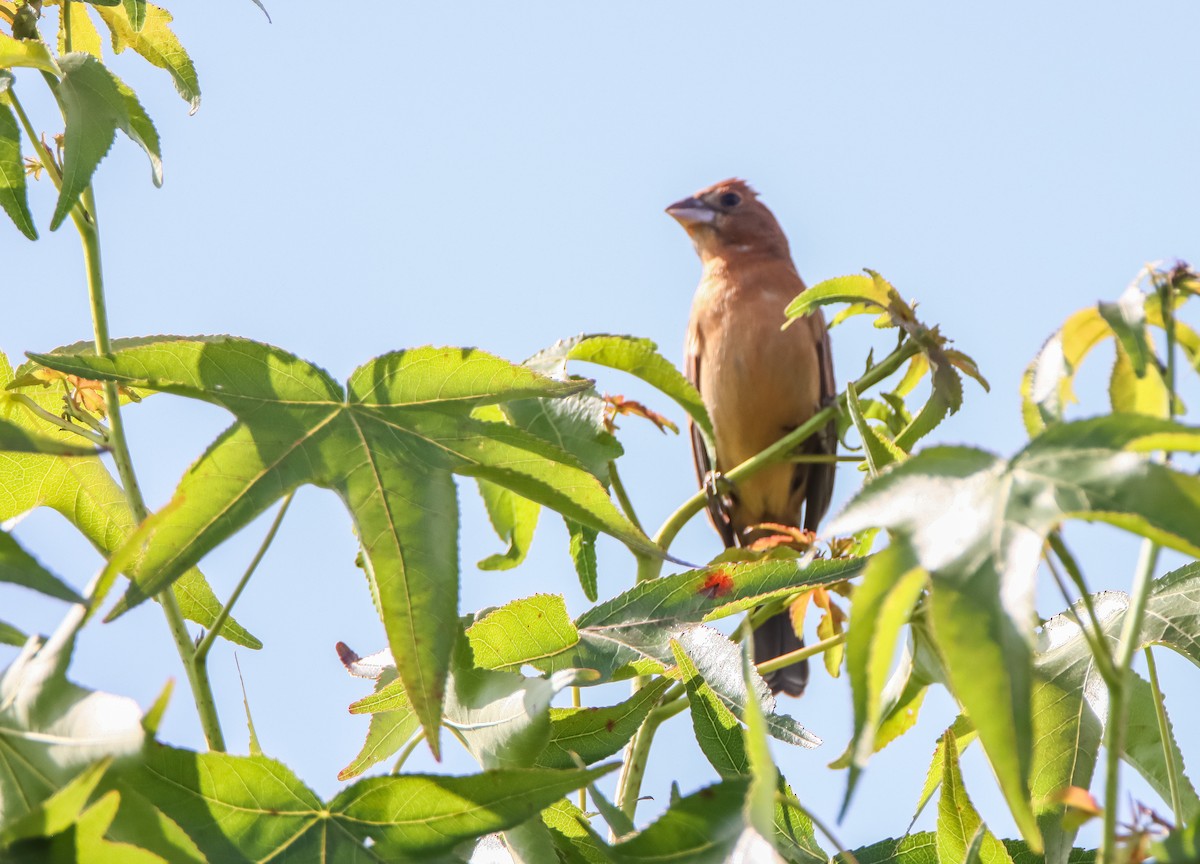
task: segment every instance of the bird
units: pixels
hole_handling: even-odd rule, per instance
[[[833,460],[821,463],[777,463],[719,493],[716,482],[727,472],[801,425],[835,398],[836,390],[828,330],[819,310],[783,329],[785,306],[806,288],[792,260],[788,240],[776,218],[744,180],[728,178],[667,207],[666,212],[685,228],[702,263],[702,275],[692,304],[685,345],[685,373],[698,391],[713,423],[715,454],[710,454],[699,430],[691,423],[692,448],[697,477],[709,493],[709,517],[727,547],[748,545],[759,537],[778,532],[755,527],[770,522],[815,531],[829,507],[835,473]],[[804,645],[786,610],[763,623],[754,633],[754,656],[757,664],[799,649]],[[772,692],[801,696],[809,679],[806,661],[777,670],[765,676]],[[802,445],[804,453],[836,455],[836,423],[832,422]]]

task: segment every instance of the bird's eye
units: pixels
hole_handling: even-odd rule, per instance
[[[734,192],[727,192],[720,196],[719,202],[722,206],[731,208],[737,206],[741,201],[741,196]]]

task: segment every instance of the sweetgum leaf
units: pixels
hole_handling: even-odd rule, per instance
[[[74,647],[76,633],[84,617],[84,606],[74,606],[50,640],[30,640],[0,678],[0,804],[0,833],[68,784],[83,768],[105,757],[134,757],[141,751],[144,738],[140,709],[131,699],[84,688],[68,681],[66,675]]]
[[[969,861],[974,857],[996,864],[1013,864],[1007,850],[987,829],[970,800],[962,781],[957,748],[953,732],[948,730],[943,737],[946,755],[943,765],[942,791],[938,809],[937,834],[938,861]],[[978,844],[978,848],[970,855],[970,848]]]
[[[38,236],[28,204],[24,166],[20,144],[21,137],[18,123],[12,111],[4,102],[4,93],[12,79],[12,74],[7,70],[0,70],[0,205],[20,231],[30,240],[37,240]]]
[[[614,706],[550,709],[550,738],[545,748],[537,758],[537,767],[566,768],[575,766],[574,756],[578,756],[587,765],[618,753],[629,741],[672,681],[665,677],[659,677],[645,687],[641,688],[628,699]]]
[[[562,595],[535,595],[531,597],[516,600],[490,612],[470,626],[467,631],[476,664],[487,669],[499,669],[533,662],[562,652],[578,642],[579,634],[566,609]]]
[[[917,563],[932,575],[930,617],[954,692],[972,718],[1022,834],[1036,848],[1039,834],[1028,791],[1033,740],[1032,718],[1034,594],[1039,553],[1048,534],[1068,517],[1108,522],[1192,555],[1200,554],[1200,480],[1153,461],[1144,454],[1157,448],[1195,450],[1200,444],[1200,431],[1163,420],[1135,415],[1116,415],[1052,427],[1009,461],[971,448],[938,447],[926,450],[867,485],[830,528],[840,534],[875,527],[889,528],[911,544]]]
[[[465,840],[515,826],[572,791],[613,770],[615,764],[587,770],[520,769],[489,771],[462,777],[415,774],[366,778],[346,788],[329,802],[323,802],[283,764],[265,757],[240,757],[215,752],[202,754],[153,744],[142,767],[125,775],[126,782],[152,796],[163,812],[184,829],[206,857],[214,861],[267,860],[394,860],[402,856],[425,861]]]
[[[594,668],[603,676],[621,678],[632,674],[662,669],[674,663],[670,642],[673,634],[690,624],[713,620],[819,585],[829,584],[850,578],[864,567],[863,559],[815,560],[804,565],[795,559],[769,560],[746,563],[722,564],[647,581],[585,612],[575,621],[580,637],[578,644],[536,665],[543,669]]]
[[[100,6],[95,10],[111,31],[113,50],[119,54],[130,47],[153,65],[163,69],[169,73],[180,96],[190,104],[192,114],[198,109],[200,102],[200,88],[195,68],[188,54],[169,26],[173,18],[166,10],[147,2],[144,6],[145,21],[137,27],[123,5]]]
[[[6,532],[0,530],[0,582],[21,585],[43,594],[70,602],[82,603],[82,598],[60,579],[42,566],[34,557],[27,552]]]
[[[134,583],[112,615],[118,615],[160,590],[290,490],[307,483],[334,490],[348,508],[364,548],[364,567],[406,692],[436,754],[440,713],[457,625],[458,583],[457,549],[458,511],[453,474],[483,478],[618,538],[639,554],[660,555],[658,548],[617,510],[598,480],[567,453],[522,429],[473,417],[476,407],[518,399],[569,395],[587,383],[557,382],[472,348],[420,348],[383,355],[358,368],[344,390],[322,370],[282,350],[248,340],[226,337],[170,338],[125,349],[106,357],[37,355],[35,361],[59,371],[204,400],[228,409],[237,419],[185,475],[163,515],[130,542],[146,545]]]
[[[99,458],[95,455],[66,457],[39,452],[0,454],[0,485],[7,494],[0,498],[0,521],[8,520],[41,505],[61,513],[104,557],[110,557],[125,543],[137,525],[127,498]],[[198,569],[191,568],[172,587],[184,617],[210,629],[220,612],[222,606]],[[40,441],[52,434],[61,434],[57,428],[25,411],[21,406],[9,400],[4,389],[12,383],[14,375],[6,357],[0,352],[0,415]],[[230,617],[220,631],[222,637],[248,648],[259,649],[262,643]],[[61,410],[61,395],[46,387],[22,389],[25,394],[43,409],[53,414]]]

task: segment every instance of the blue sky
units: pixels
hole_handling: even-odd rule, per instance
[[[1200,27],[1195,4],[1007,4],[1003,9],[957,4],[810,3],[378,4],[351,9],[302,0],[269,3],[272,25],[246,0],[176,8],[176,29],[198,65],[205,102],[192,118],[164,75],[127,55],[112,66],[137,90],[163,136],[166,186],[153,189],[143,154],[122,138],[101,167],[97,182],[112,326],[117,335],[230,332],[281,345],[343,376],[371,355],[425,343],[475,345],[518,361],[555,340],[586,331],[648,335],[677,360],[699,266],[685,236],[662,207],[715,180],[737,174],[753,183],[788,231],[799,270],[810,283],[870,266],[880,271],[977,361],[994,386],[990,396],[969,384],[967,407],[935,436],[1010,453],[1023,443],[1016,388],[1023,366],[1067,313],[1118,293],[1147,260],[1199,259],[1196,70],[1179,37]],[[331,494],[306,488],[236,614],[268,647],[238,654],[262,745],[326,795],[338,787],[333,775],[354,756],[367,725],[344,710],[365,688],[342,673],[331,646],[340,639],[365,652],[384,643],[359,571],[348,520]],[[78,244],[69,227],[48,234],[52,191],[44,180],[31,193],[45,238],[31,245],[11,229],[0,234],[8,278],[0,348],[15,356],[90,335]],[[852,845],[904,832],[935,738],[954,716],[948,699],[928,700],[919,727],[873,762],[841,834]],[[177,668],[160,612],[148,603],[116,624],[89,628],[73,672],[79,681],[149,701]],[[529,562],[509,574],[479,573],[473,563],[496,549],[472,486],[463,483],[463,611],[545,590],[564,593],[573,612],[586,608],[565,555],[565,533],[546,518]],[[127,413],[138,468],[151,503],[162,504],[186,466],[230,420],[219,409],[158,396]],[[818,674],[808,697],[784,707],[828,741],[819,751],[777,750],[780,765],[808,806],[830,818],[839,804],[845,777],[826,768],[848,735],[849,689]],[[688,444],[626,420],[624,474],[644,522],[656,525],[694,489]],[[664,807],[672,775],[688,790],[713,779],[683,717],[665,728],[646,783],[646,816]],[[51,568],[81,586],[100,563],[51,513],[33,513],[16,532]],[[1105,529],[1076,530],[1097,588],[1127,586],[1137,546]],[[264,520],[207,559],[203,568],[224,596],[267,529]],[[229,648],[212,658],[227,735],[242,747],[241,698]],[[997,831],[1012,831],[980,753],[967,752],[968,789]],[[864,322],[833,333],[839,382],[860,370],[874,335]],[[3,589],[4,618],[33,629],[51,627],[62,608]],[[1162,657],[1169,706],[1178,718],[1196,711],[1193,668]],[[633,581],[632,560],[615,545],[601,548],[601,593],[614,594]],[[199,731],[181,687],[163,730],[169,740],[196,745]],[[677,547],[686,560],[705,560],[718,550],[717,536],[697,519]],[[35,76],[19,75],[18,89],[48,130],[52,119]],[[678,412],[631,381],[606,374],[599,386]],[[857,488],[860,475],[848,468],[839,475],[834,508]],[[1084,391],[1100,411],[1105,359]],[[1186,757],[1200,754],[1200,733],[1180,729]],[[451,746],[444,770],[470,770]],[[1062,606],[1046,591],[1044,614]]]

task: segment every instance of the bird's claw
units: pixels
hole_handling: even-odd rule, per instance
[[[733,484],[719,471],[710,470],[706,474],[704,480],[704,491],[710,500],[722,501],[731,497],[734,490]]]

